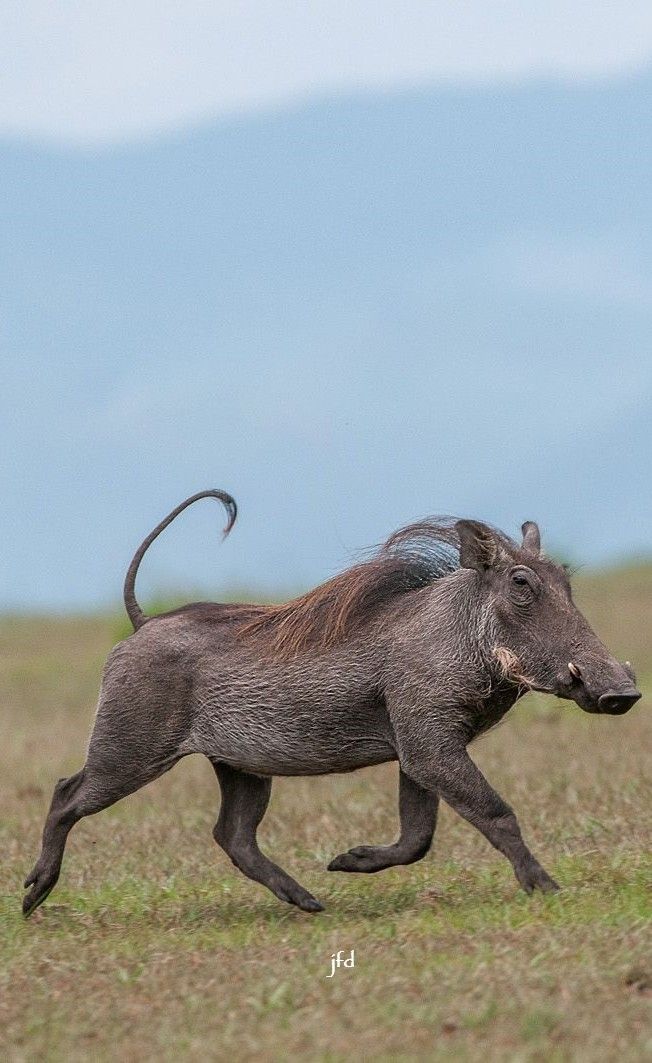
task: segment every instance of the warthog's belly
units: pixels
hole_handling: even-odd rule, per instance
[[[393,760],[396,756],[391,729],[383,701],[362,690],[355,690],[342,674],[325,684],[299,676],[295,671],[294,675],[222,674],[202,683],[196,692],[193,724],[190,737],[184,745],[188,752],[198,752],[252,773],[276,775],[304,775],[351,771],[361,767]]]

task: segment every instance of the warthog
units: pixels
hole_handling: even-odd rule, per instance
[[[525,522],[520,545],[486,524],[471,520],[433,519],[408,526],[392,535],[376,554],[292,602],[276,606],[198,603],[147,619],[136,602],[133,583],[145,550],[182,510],[201,497],[217,497],[228,510],[227,535],[236,519],[236,504],[229,494],[214,489],[189,497],[155,528],[137,551],[125,580],[125,605],[136,632],[113,649],[105,666],[95,723],[84,768],[57,783],[44,829],[41,855],[25,883],[24,913],[29,914],[45,899],[58,880],[67,834],[82,817],[99,812],[163,774],[188,753],[202,753],[211,761],[223,795],[213,837],[239,869],[282,899],[312,913],[321,909],[320,902],[259,850],[255,834],[269,802],[273,776],[335,774],[398,759],[400,836],[392,845],[356,847],[332,859],[328,870],[371,872],[421,859],[431,846],[440,797],[479,830],[511,863],[519,883],[527,891],[558,888],[525,845],[513,810],[492,788],[466,752],[470,741],[497,723],[528,689],[571,699],[590,713],[623,714],[639,699],[633,670],[612,657],[573,603],[567,571],[541,554],[538,526]]]

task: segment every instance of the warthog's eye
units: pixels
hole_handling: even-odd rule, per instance
[[[534,573],[530,573],[526,568],[520,567],[513,569],[510,573],[510,587],[513,598],[517,604],[525,604],[531,600],[537,588],[537,582]]]

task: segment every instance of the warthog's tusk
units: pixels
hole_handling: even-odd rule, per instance
[[[573,661],[568,663],[568,667],[571,674],[574,678],[579,680],[581,677],[581,672],[579,668]]]

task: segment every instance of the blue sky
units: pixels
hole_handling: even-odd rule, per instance
[[[512,531],[525,517],[541,520],[548,543],[579,561],[598,562],[649,551],[652,279],[649,188],[652,14],[647,6],[584,5],[388,4],[351,4],[167,4],[164,18],[150,4],[96,5],[26,3],[20,21],[9,10],[0,98],[0,165],[4,192],[0,218],[0,339],[5,407],[2,423],[3,557],[0,604],[12,608],[87,608],[117,601],[126,564],[142,536],[182,497],[206,486],[225,486],[241,502],[241,520],[223,548],[216,537],[217,512],[206,502],[158,542],[142,570],[142,595],[170,590],[208,595],[236,585],[293,591],[328,575],[399,524],[433,511],[481,516]]]

